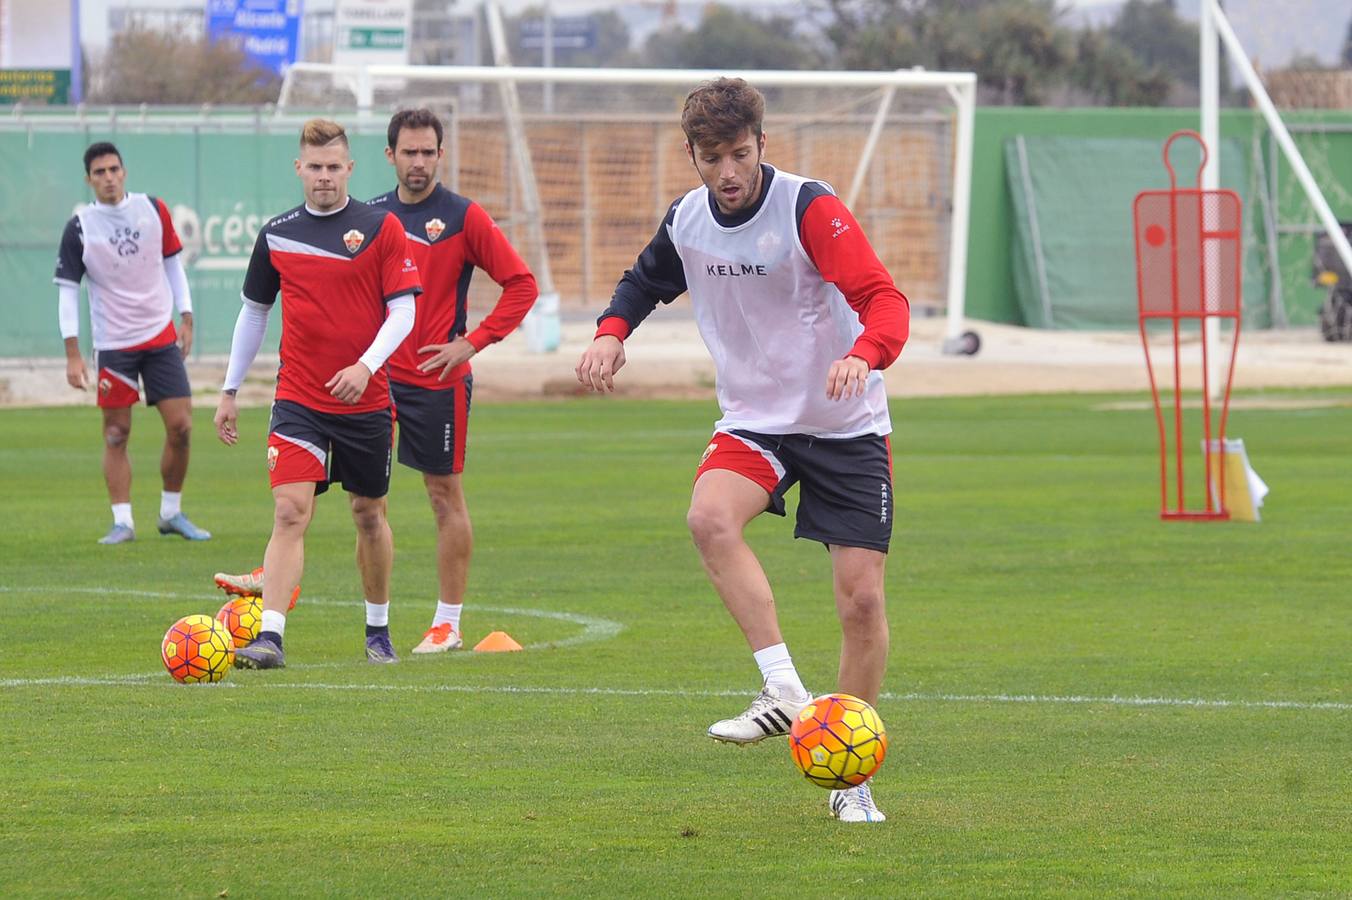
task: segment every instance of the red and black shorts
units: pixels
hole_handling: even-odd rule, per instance
[[[396,408],[399,434],[397,459],[400,463],[423,473],[436,475],[455,474],[463,471],[465,460],[465,448],[473,385],[473,374],[468,374],[442,389],[432,389],[390,381],[390,388]]]
[[[795,483],[800,485],[795,537],[818,541],[824,544],[888,551],[893,521],[893,501],[890,444],[886,436],[870,435],[847,439],[827,439],[801,434],[770,435],[737,429],[714,434],[703,454],[695,480],[707,471],[720,468],[741,474],[768,491],[767,510],[781,516],[786,514],[784,495]]]
[[[323,493],[331,483],[340,483],[349,493],[368,498],[379,498],[386,495],[389,488],[394,415],[390,409],[350,414],[337,414],[315,411],[294,401],[276,400],[273,405],[267,451],[271,487],[291,483],[316,482],[316,494]]]
[[[102,408],[122,408],[135,405],[140,399],[139,383],[144,383],[146,406],[155,406],[160,400],[191,396],[191,390],[181,351],[176,343],[171,342],[165,345],[150,349],[98,350],[96,356],[98,406]]]

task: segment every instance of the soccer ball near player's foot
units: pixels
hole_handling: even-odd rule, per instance
[[[234,648],[243,647],[259,636],[261,628],[262,605],[259,598],[252,596],[240,596],[228,600],[216,614],[216,620],[223,625],[232,637]]]
[[[795,762],[808,780],[826,789],[844,789],[862,784],[874,773],[884,760],[888,742],[882,721],[870,704],[849,694],[835,693],[815,698],[797,715],[790,732],[790,749]]]
[[[230,634],[222,624],[206,615],[189,615],[175,622],[166,633],[162,642],[162,659],[166,668],[174,679],[182,683],[218,682],[225,677],[234,661],[234,645]]]

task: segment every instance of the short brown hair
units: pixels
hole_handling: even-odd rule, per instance
[[[722,77],[699,85],[687,95],[681,117],[681,126],[692,147],[714,145],[735,140],[749,129],[753,137],[760,139],[765,108],[765,97],[743,79]]]
[[[444,135],[442,123],[437,115],[431,109],[424,108],[406,109],[396,112],[390,120],[387,131],[388,146],[393,151],[396,147],[400,131],[404,129],[415,129],[432,128],[436,135],[438,147],[442,145]]]
[[[300,139],[300,146],[323,147],[335,142],[341,142],[345,148],[349,146],[348,139],[344,127],[335,121],[317,118],[306,121],[302,128]]]

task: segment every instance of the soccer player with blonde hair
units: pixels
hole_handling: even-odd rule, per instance
[[[236,666],[264,669],[284,666],[283,639],[288,602],[303,573],[305,536],[318,494],[336,481],[346,489],[357,534],[356,557],[366,603],[366,656],[371,662],[397,662],[388,634],[388,602],[393,543],[385,511],[389,483],[393,420],[385,362],[413,328],[420,279],[401,224],[392,214],[351,199],[346,188],[354,166],[344,128],[336,122],[315,118],[304,124],[295,169],[303,190],[305,203],[272,219],[260,231],[248,266],[224,384],[214,420],[220,439],[229,446],[238,442],[236,393],[262,342],[270,312],[280,292],[282,304],[281,360],[265,456],[274,498],[274,523],[264,556],[263,619],[260,637],[236,652]]]

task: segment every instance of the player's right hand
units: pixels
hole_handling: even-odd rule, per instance
[[[583,354],[575,371],[578,381],[589,390],[599,392],[614,392],[614,376],[626,362],[622,340],[612,335],[603,335],[596,338],[590,346]]]
[[[80,390],[87,390],[89,383],[89,373],[82,358],[67,358],[66,375],[68,384],[73,388]]]
[[[228,446],[236,444],[238,440],[237,425],[237,407],[236,398],[232,395],[223,393],[221,397],[213,419],[219,439]]]

